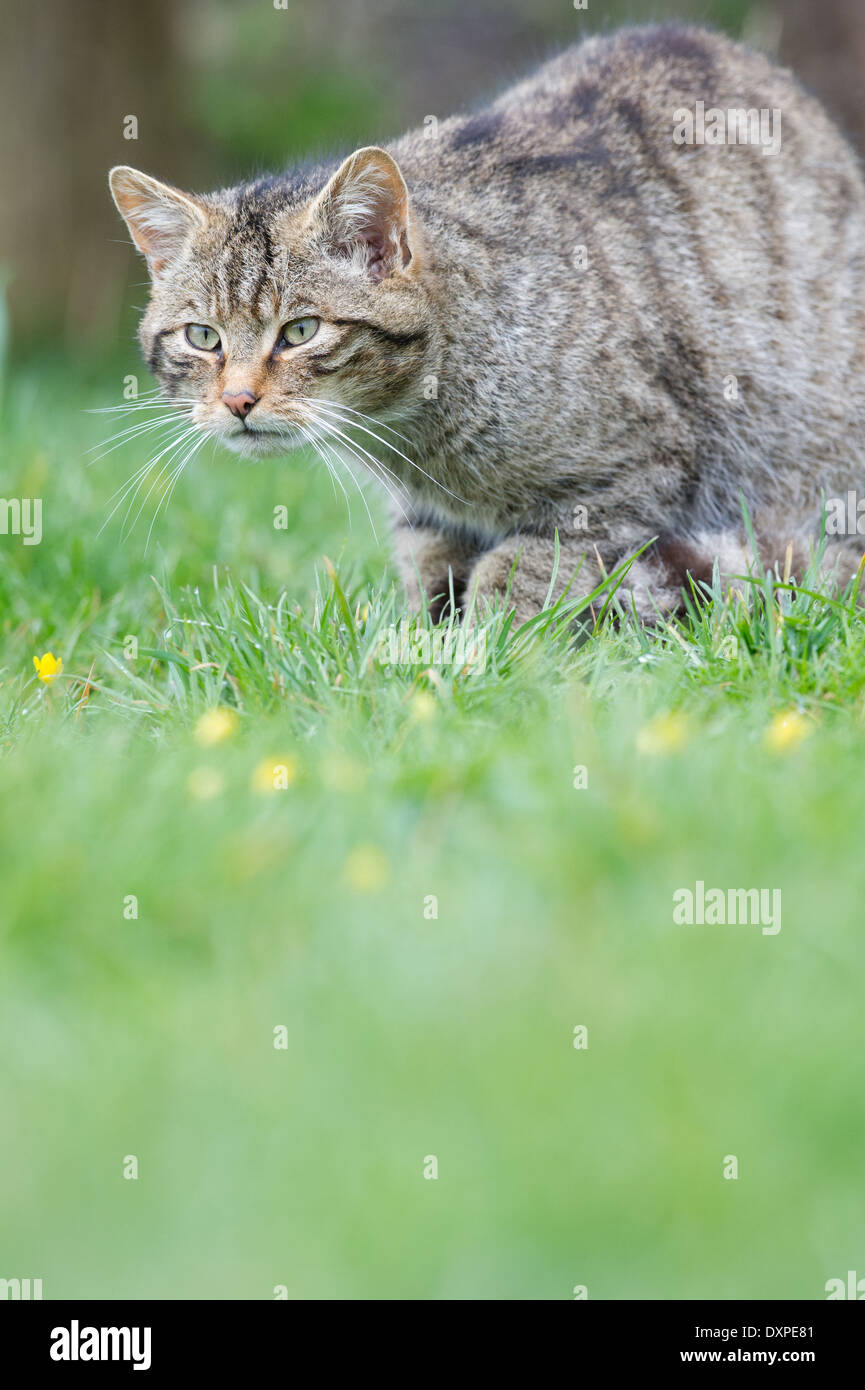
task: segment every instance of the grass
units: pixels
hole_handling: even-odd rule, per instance
[[[85,453],[109,431],[84,409],[120,399],[123,371],[42,360],[20,365],[7,383],[2,405],[3,496],[44,498],[43,543],[0,535],[0,1088],[2,1092],[2,1277],[43,1278],[45,1297],[271,1298],[279,1285],[292,1297],[571,1298],[578,1284],[593,1298],[814,1298],[863,1260],[861,1045],[865,626],[848,597],[757,581],[656,631],[599,618],[601,595],[576,646],[559,611],[517,634],[500,611],[478,615],[486,665],[385,665],[381,634],[407,621],[379,519],[377,540],[357,498],[352,518],[309,459],[244,466],[228,455],[199,456],[144,549],[148,517],[123,541],[118,517],[98,536],[111,493],[145,456],[134,442],[87,469]],[[676,925],[672,894],[696,884],[782,889],[783,927]],[[49,649],[65,663],[52,684],[38,681],[32,659]],[[722,1177],[727,1155],[738,1157],[738,1180]],[[128,1155],[138,1158],[138,1180],[123,1178]],[[588,1048],[573,1047],[576,1026],[588,1028]]]

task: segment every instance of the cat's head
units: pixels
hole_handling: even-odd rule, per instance
[[[145,357],[168,399],[190,414],[191,422],[247,456],[279,453],[304,443],[305,432],[327,423],[342,429],[352,412],[386,412],[419,393],[431,328],[419,232],[412,219],[407,189],[395,160],[381,148],[367,147],[347,158],[330,178],[324,173],[258,182],[204,196],[186,194],[124,165],[110,171],[110,190],[138,249],[146,258],[152,282],[151,297],[139,331]]]

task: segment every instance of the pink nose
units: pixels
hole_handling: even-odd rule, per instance
[[[245,419],[259,398],[247,389],[237,392],[223,392],[222,398],[227,407],[235,417]]]

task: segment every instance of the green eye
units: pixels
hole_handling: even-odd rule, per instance
[[[212,351],[217,349],[220,345],[220,338],[216,330],[209,326],[198,324],[188,324],[185,331],[187,341],[191,346],[203,350]]]
[[[283,328],[281,334],[281,339],[284,344],[293,347],[306,342],[313,337],[319,326],[320,321],[317,317],[309,316],[292,321]]]

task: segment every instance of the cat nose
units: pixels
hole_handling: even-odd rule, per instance
[[[235,392],[225,391],[222,395],[223,401],[234,416],[241,419],[245,419],[259,398],[247,389]]]

